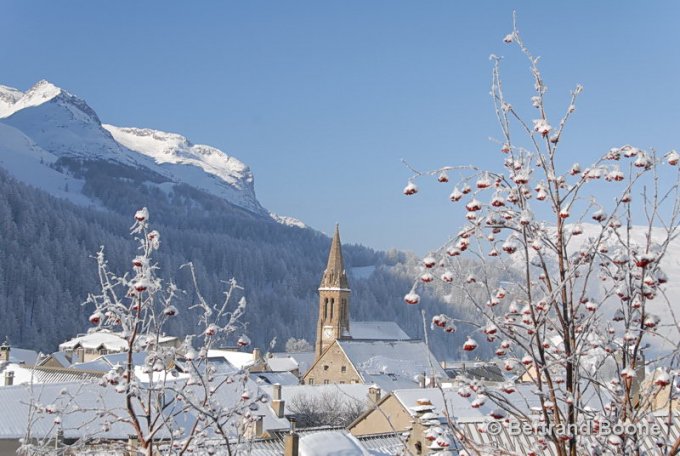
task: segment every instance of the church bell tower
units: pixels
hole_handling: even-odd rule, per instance
[[[318,358],[325,349],[333,343],[336,339],[349,338],[349,310],[350,290],[342,255],[339,229],[337,225],[332,241],[327,264],[319,288],[319,312],[316,341],[316,357]]]

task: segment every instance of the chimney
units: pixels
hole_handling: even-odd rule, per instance
[[[284,418],[285,414],[285,401],[281,399],[281,388],[282,388],[280,384],[273,384],[273,399],[271,403],[271,407],[274,412],[278,418]]]
[[[290,433],[286,434],[284,438],[284,456],[298,456],[299,450],[299,435],[295,431],[295,420],[291,418],[291,428]]]
[[[369,399],[373,404],[377,404],[380,401],[381,397],[381,388],[376,385],[371,385],[368,390],[368,393]]]
[[[64,446],[64,432],[63,430],[60,426],[56,433],[55,440],[55,449],[59,450],[61,448]],[[62,455],[63,455],[63,451],[61,452],[58,451],[57,454]]]
[[[263,426],[263,416],[259,414],[256,418],[254,432],[252,437],[255,438],[260,438],[263,434],[264,433]]]
[[[127,443],[127,447],[128,453],[126,454],[132,455],[136,455],[137,453],[137,449],[138,445],[137,436],[134,434],[130,434],[128,437]]]
[[[421,373],[423,374],[418,375],[418,382],[419,388],[425,388],[425,383],[426,376],[425,378],[425,373]]]
[[[419,455],[422,454],[429,454],[426,449],[430,446],[429,442],[426,440],[425,435],[428,426],[426,426],[422,418],[426,415],[431,413],[435,409],[430,400],[426,398],[417,399],[415,408],[416,414],[412,428],[407,439],[406,444],[409,454]],[[433,453],[437,451],[438,450],[434,450]]]
[[[262,357],[260,348],[254,348],[253,351],[253,359],[255,362],[256,363],[261,360]]]
[[[10,357],[10,347],[9,342],[7,337],[1,346],[0,344],[0,362],[7,361],[9,361]]]
[[[13,385],[14,376],[14,372],[12,371],[6,371],[4,374],[4,384],[5,386],[9,386]]]

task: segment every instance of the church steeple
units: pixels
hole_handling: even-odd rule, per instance
[[[329,254],[327,265],[323,275],[319,289],[328,289],[332,288],[345,289],[349,289],[349,284],[344,266],[339,231],[339,227],[336,223],[336,227]]]
[[[349,302],[350,290],[342,254],[339,230],[337,224],[331,245],[327,264],[319,288],[319,315],[317,327],[316,352],[317,358],[337,339],[349,338]]]

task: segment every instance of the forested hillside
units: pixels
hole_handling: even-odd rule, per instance
[[[317,314],[317,288],[325,265],[330,239],[314,230],[281,225],[269,218],[253,214],[188,186],[177,186],[169,193],[149,182],[149,175],[136,176],[133,169],[105,162],[60,161],[58,165],[85,179],[84,192],[103,206],[105,210],[77,206],[20,183],[0,171],[0,336],[8,336],[13,344],[48,351],[56,350],[58,343],[88,328],[88,311],[81,306],[88,292],[97,290],[96,264],[92,257],[103,245],[112,269],[121,273],[127,271],[136,246],[128,232],[134,211],[143,206],[149,207],[152,225],[161,232],[161,249],[156,257],[162,276],[173,279],[186,292],[185,302],[190,304],[193,292],[188,273],[179,267],[190,260],[196,265],[202,293],[211,300],[220,300],[224,281],[234,276],[244,287],[249,304],[244,323],[254,345],[266,348],[273,337],[277,338],[277,349],[282,350],[289,336],[313,341]],[[362,246],[347,245],[343,248],[348,269],[362,268],[362,274],[350,275],[352,294],[351,316],[356,320],[396,320],[412,337],[423,338],[420,306],[409,306],[402,302],[416,275],[417,259],[398,252],[378,252]],[[438,356],[458,357],[461,344],[459,337],[436,332],[431,340],[433,349]],[[429,317],[448,308],[446,304],[425,295],[422,303]],[[173,332],[179,335],[192,330],[193,319],[190,312],[183,312]],[[458,312],[466,311],[455,305]]]

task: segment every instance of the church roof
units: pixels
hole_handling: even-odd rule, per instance
[[[432,373],[439,378],[447,378],[446,374],[425,343],[418,340],[361,340],[351,339],[336,341],[366,384],[376,384],[386,391],[405,388],[412,388],[418,386],[418,376],[424,373],[428,378]]]
[[[335,233],[333,237],[329,254],[327,266],[324,272],[319,289],[349,289],[349,284],[345,270],[341,247],[339,231],[339,227],[336,225]]]
[[[410,338],[395,321],[351,321],[350,326],[350,334],[353,339],[371,339],[394,340],[406,340]]]

